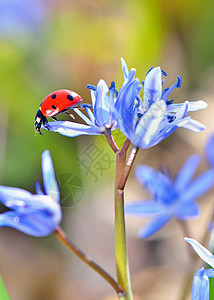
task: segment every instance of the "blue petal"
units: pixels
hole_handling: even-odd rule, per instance
[[[43,179],[43,183],[45,191],[45,193],[51,197],[54,201],[59,203],[60,199],[60,194],[57,182],[55,178],[54,168],[50,154],[51,153],[47,150],[45,150],[42,154],[42,167]]]
[[[128,77],[129,71],[125,61],[122,57],[121,59],[122,71],[123,71],[124,79],[126,79]]]
[[[188,111],[196,111],[198,110],[207,108],[208,104],[204,101],[203,100],[200,100],[196,101],[191,101],[189,104]]]
[[[140,230],[139,235],[142,238],[146,238],[152,235],[153,234],[165,225],[171,218],[172,217],[168,214],[162,214],[158,216],[153,218],[147,225]]]
[[[73,137],[81,135],[98,135],[103,134],[103,132],[99,127],[95,126],[89,126],[77,123],[75,123],[67,121],[56,121],[54,122],[49,122],[47,125],[49,129],[49,130],[60,133],[61,134],[69,137]],[[46,129],[45,126],[44,129]]]
[[[207,143],[206,146],[205,151],[206,157],[210,165],[214,168],[214,134],[212,134],[209,138]]]
[[[198,255],[202,258],[201,259],[214,268],[214,255],[208,250],[204,247],[198,242],[194,239],[185,237],[184,240],[190,244]]]
[[[214,278],[214,269],[207,269],[206,272],[207,277],[208,275],[208,278]]]
[[[203,268],[201,268],[201,269],[197,271],[193,279],[192,294],[191,300],[209,300],[209,280],[206,274],[206,270]]]
[[[202,195],[206,192],[213,186],[214,182],[214,170],[208,170],[195,179],[189,186],[185,191],[182,196],[180,200],[180,201],[185,202],[187,202],[196,199]]]
[[[43,237],[49,235],[55,231],[58,225],[50,215],[45,211],[35,211],[24,213],[18,213],[13,211],[9,211],[0,215],[0,227],[11,227],[30,235],[38,237]]]
[[[129,215],[142,216],[151,216],[155,214],[164,212],[166,210],[166,206],[161,203],[153,201],[139,201],[137,202],[129,203],[125,205],[125,213]]]
[[[196,203],[192,202],[190,203],[186,203],[183,205],[181,205],[177,208],[175,213],[177,217],[181,220],[183,220],[198,216],[200,211],[198,205]]]
[[[115,103],[115,104],[117,111],[121,111],[120,110],[123,100],[127,86],[128,85],[134,80],[134,78],[136,71],[135,69],[131,69],[131,70],[128,75],[128,76],[124,81],[122,85],[118,94],[117,99]]]
[[[176,178],[174,182],[175,186],[178,191],[183,189],[187,187],[192,179],[200,161],[200,156],[198,155],[192,155],[186,162],[180,171]]]
[[[182,127],[195,132],[200,132],[206,129],[206,126],[199,122],[199,121],[189,118],[184,121],[186,122],[181,123],[179,127]]]
[[[166,104],[164,100],[160,100],[151,105],[147,112],[141,117],[137,125],[135,132],[134,138],[131,142],[136,146],[142,148],[148,148],[153,140],[156,138],[156,135],[159,130],[160,124],[162,121],[164,117],[166,108]]]
[[[144,83],[143,100],[144,98],[144,108],[147,109],[148,109],[150,103],[160,99],[162,94],[162,73],[160,67],[155,67],[157,68],[154,68],[146,75]]]
[[[169,177],[165,176],[163,173],[159,172],[148,166],[142,165],[138,166],[135,170],[135,174],[139,182],[144,186],[145,186],[148,191],[153,194],[155,198],[159,198],[163,200],[169,198],[171,193],[172,193],[173,188],[173,184]]]
[[[104,127],[105,128],[107,123],[109,122],[109,104],[107,100],[106,102],[106,97],[109,90],[107,85],[105,81],[101,79],[98,83],[97,86],[96,99],[94,107],[94,113],[95,121],[98,126],[102,128]]]
[[[27,205],[28,207],[28,202],[32,195],[31,193],[25,190],[18,188],[12,187],[0,186],[0,201],[6,206],[11,209],[17,210],[18,211],[22,211]]]

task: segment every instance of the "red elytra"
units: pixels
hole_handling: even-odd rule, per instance
[[[82,100],[81,96],[76,93],[76,92],[64,89],[60,90],[58,90],[51,93],[46,97],[45,97],[40,106],[36,114],[35,119],[35,126],[36,132],[42,134],[40,130],[41,126],[43,125],[47,127],[47,129],[49,129],[47,125],[48,121],[46,117],[51,117],[56,120],[58,120],[53,116],[55,116],[60,113],[65,112],[70,109],[77,107],[77,106]]]
[[[81,96],[76,93],[73,91],[62,89],[63,90],[58,90],[51,93],[46,97],[45,97],[40,106],[40,109],[43,115],[47,117],[51,117],[56,115],[71,108],[77,104],[79,104],[82,100]]]

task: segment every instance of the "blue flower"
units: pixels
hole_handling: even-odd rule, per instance
[[[136,167],[136,176],[138,180],[153,196],[153,200],[141,201],[132,203],[125,205],[125,210],[126,214],[138,216],[151,216],[152,220],[140,231],[139,235],[143,238],[149,237],[163,226],[173,217],[183,220],[197,216],[199,214],[199,210],[198,206],[195,202],[196,198],[200,197],[209,189],[210,189],[214,182],[214,174],[213,170],[208,170],[192,181],[193,176],[200,161],[199,156],[193,154],[186,162],[174,180],[167,174],[163,172],[159,172],[148,166],[143,165]]]
[[[48,149],[42,153],[42,164],[43,182],[45,193],[42,192],[39,183],[36,184],[36,193],[35,195],[25,190],[13,187],[0,186],[0,201],[11,210],[4,213],[0,214],[0,227],[12,227],[27,234],[34,236],[41,237],[49,235],[55,231],[61,220],[61,208],[59,203],[60,199],[58,186],[55,177],[52,161]]]
[[[209,291],[210,287],[209,282],[209,278],[214,278],[214,269],[208,269],[200,268],[202,269],[198,270],[194,276],[192,290],[192,300],[209,300]],[[194,239],[185,237],[184,240],[188,242],[193,248],[195,251],[201,258],[203,260],[213,268],[214,268],[214,255],[208,250],[195,240]]]
[[[186,117],[188,112],[206,108],[207,104],[202,100],[189,103],[188,101],[180,104],[173,104],[173,100],[167,100],[174,88],[179,88],[181,84],[181,80],[178,76],[177,82],[167,89],[162,90],[162,85],[164,81],[161,76],[166,76],[166,73],[161,70],[160,67],[152,68],[147,74],[144,82],[143,97],[143,101],[140,99],[139,94],[140,88],[138,79],[134,79],[135,72],[134,68],[129,72],[124,60],[122,58],[122,68],[124,75],[125,81],[129,79],[129,84],[123,85],[120,90],[113,110],[117,119],[120,128],[122,132],[136,147],[143,148],[149,148],[159,143],[173,132],[179,127],[183,127],[191,130],[197,132],[204,130],[205,126],[190,117]]]
[[[87,118],[78,108],[73,109],[83,120],[87,125],[83,124],[76,123],[68,121],[61,121],[49,122],[46,126],[49,130],[59,133],[66,136],[73,137],[81,135],[100,135],[104,134],[106,130],[114,130],[118,128],[116,120],[113,113],[110,108],[110,104],[114,105],[115,99],[115,87],[113,82],[112,85],[109,89],[105,81],[101,79],[98,83],[96,87],[92,86],[88,86],[91,90],[91,94],[93,113],[90,108],[86,105],[84,106],[88,116]],[[43,127],[44,129],[48,129],[47,128]]]

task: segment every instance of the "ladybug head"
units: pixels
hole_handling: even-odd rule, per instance
[[[41,131],[40,130],[41,127],[44,123],[44,125],[48,122],[47,119],[42,113],[40,109],[41,108],[39,108],[36,114],[35,119],[35,130],[36,128],[35,134],[35,136],[37,132],[41,135],[43,135]]]

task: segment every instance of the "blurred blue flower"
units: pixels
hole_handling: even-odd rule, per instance
[[[55,231],[61,220],[61,208],[59,202],[60,198],[58,186],[55,177],[52,161],[48,149],[42,153],[42,164],[43,182],[45,193],[42,192],[39,183],[36,184],[36,190],[37,194],[32,194],[25,190],[13,187],[0,186],[0,201],[11,210],[4,213],[0,214],[0,227],[12,227],[27,234],[34,236],[41,237],[49,235]]]
[[[30,0],[32,1],[24,0],[0,0],[0,33],[6,35],[6,36],[11,35],[15,37],[21,33],[31,31],[31,32],[42,26],[43,21],[45,16],[45,6],[43,0]]]
[[[91,90],[91,94],[93,113],[87,103],[84,107],[88,115],[88,118],[79,110],[81,109],[75,108],[74,110],[83,120],[87,125],[83,124],[76,123],[68,121],[59,121],[51,122],[47,123],[44,129],[48,129],[66,136],[73,137],[81,135],[100,135],[104,134],[106,130],[114,130],[118,128],[116,120],[113,113],[110,108],[110,103],[114,104],[115,100],[115,88],[113,82],[109,89],[105,81],[101,79],[98,83],[96,87],[90,85],[88,86]]]
[[[198,270],[194,276],[192,290],[192,300],[209,300],[209,291],[210,287],[209,282],[209,278],[214,278],[214,269],[208,269],[200,268],[202,269]],[[188,242],[193,248],[195,251],[201,258],[203,260],[213,268],[214,268],[214,255],[208,250],[195,240],[194,239],[185,237],[184,240]]]
[[[138,180],[153,196],[153,200],[141,201],[128,204],[125,207],[126,214],[145,217],[146,216],[154,217],[146,226],[142,228],[139,234],[140,237],[145,238],[150,236],[162,227],[173,217],[183,220],[197,216],[199,214],[199,210],[198,206],[195,202],[196,199],[201,196],[209,189],[210,189],[214,182],[214,174],[213,170],[208,170],[192,181],[193,176],[200,161],[199,156],[193,154],[186,162],[174,180],[165,172],[159,172],[148,166],[144,165],[138,166],[136,169],[136,176]]]
[[[159,143],[173,132],[179,127],[186,128],[196,132],[199,132],[205,129],[205,126],[190,117],[186,117],[188,112],[206,108],[207,104],[202,100],[189,103],[188,101],[180,104],[172,104],[174,100],[167,100],[174,88],[179,88],[181,84],[181,78],[178,76],[177,82],[167,89],[162,90],[162,85],[163,83],[162,76],[166,76],[166,73],[161,70],[160,67],[152,68],[150,70],[147,74],[144,82],[143,97],[143,101],[140,99],[139,94],[140,88],[138,79],[134,79],[135,71],[133,68],[129,73],[125,60],[121,59],[125,81],[129,79],[129,83],[121,87],[113,109],[121,130],[124,135],[137,147],[142,148],[149,148]]]
[[[205,149],[205,154],[208,162],[213,169],[214,167],[214,134],[210,135],[210,136],[207,142]]]

